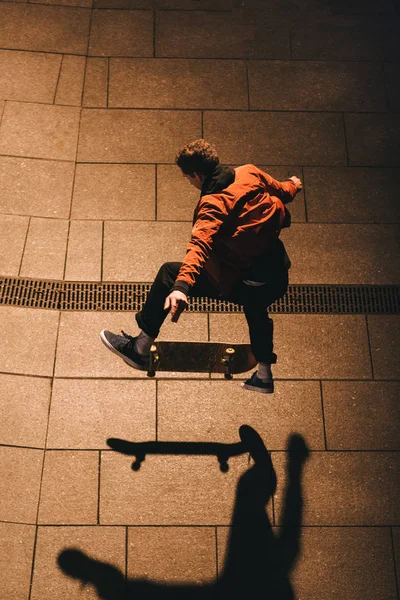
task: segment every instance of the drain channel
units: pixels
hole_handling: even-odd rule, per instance
[[[0,277],[0,305],[71,311],[138,311],[142,308],[151,285],[150,283],[73,282],[29,279],[23,278]],[[284,297],[269,307],[270,313],[305,314],[398,314],[400,307],[400,285],[310,285],[292,284]],[[193,297],[189,301],[188,310],[192,312],[204,312],[233,313],[242,312],[241,306],[227,301]]]

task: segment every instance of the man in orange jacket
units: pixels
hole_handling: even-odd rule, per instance
[[[188,296],[194,296],[225,299],[242,305],[249,328],[252,350],[259,364],[258,369],[242,386],[248,389],[270,394],[274,390],[271,365],[277,361],[273,349],[273,321],[268,317],[267,307],[285,294],[288,284],[288,272],[290,262],[279,236],[281,229],[290,225],[290,215],[285,206],[303,186],[296,176],[280,183],[252,164],[235,168],[220,166],[217,152],[212,145],[201,139],[188,144],[177,153],[176,163],[189,183],[200,190],[200,199],[194,212],[192,232],[184,262],[168,262],[161,266],[143,308],[135,317],[141,330],[138,336],[117,335],[105,330],[101,332],[101,339],[106,346],[136,369],[147,370],[149,351],[168,313],[176,323],[181,313],[187,306]]]

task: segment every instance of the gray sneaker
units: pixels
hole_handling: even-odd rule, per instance
[[[249,390],[264,393],[270,394],[274,392],[274,383],[273,379],[267,380],[265,382],[257,377],[257,370],[252,374],[251,378],[242,383],[242,387]]]
[[[148,370],[149,361],[149,357],[141,355],[134,350],[134,347],[137,337],[133,337],[127,334],[123,331],[121,331],[122,335],[118,335],[104,329],[100,334],[100,338],[101,340],[107,348],[122,358],[127,364],[136,369],[144,371]]]

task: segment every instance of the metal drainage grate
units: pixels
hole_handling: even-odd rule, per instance
[[[137,311],[141,309],[151,285],[150,283],[126,283],[70,282],[0,277],[0,305],[72,311]],[[290,285],[285,296],[269,307],[270,313],[305,314],[398,314],[400,306],[400,286],[358,285],[295,285]],[[193,312],[242,313],[241,306],[230,302],[204,298],[190,298],[188,310]]]

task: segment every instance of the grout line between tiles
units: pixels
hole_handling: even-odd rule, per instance
[[[217,583],[218,582],[220,578],[219,568],[219,564],[218,545],[218,530],[217,526],[214,526],[215,544],[215,548],[216,568],[216,575],[215,579]]]
[[[128,570],[129,562],[128,564],[129,540],[129,526],[127,525],[125,529],[125,580],[127,583],[128,579]]]
[[[346,166],[349,166],[350,163],[349,158],[349,154],[348,143],[346,125],[345,114],[346,113],[342,112],[342,117],[343,129],[345,146],[346,158]]]
[[[59,83],[60,81],[62,68],[64,63],[64,59],[65,55],[63,54],[61,57],[61,58],[58,75],[57,80],[55,87],[54,93],[53,100],[52,104],[56,104],[56,100]]]
[[[26,233],[23,248],[22,250],[20,263],[18,273],[18,277],[20,277],[23,261],[27,245],[27,242],[31,225],[32,219],[32,217],[29,217]]]
[[[371,372],[371,376],[372,380],[375,380],[374,368],[373,363],[373,359],[371,341],[369,328],[368,319],[368,315],[365,315],[365,320],[367,337],[369,354],[370,360]]]
[[[156,56],[156,17],[157,11],[155,10],[153,10],[153,27],[152,31],[153,37],[153,58],[157,57]]]
[[[393,527],[390,527],[390,533],[392,552],[394,570],[395,588],[396,586],[397,599],[400,600],[399,575],[400,565],[397,565],[396,554],[395,549],[395,545],[393,533]]]
[[[100,491],[101,471],[101,450],[99,450],[98,461],[98,488],[97,509],[97,525],[100,525]]]
[[[109,108],[109,102],[110,84],[110,70],[111,62],[110,64],[111,59],[109,56],[107,59],[107,72],[106,99],[106,108]]]
[[[247,110],[249,111],[251,110],[250,91],[249,72],[248,61],[245,66],[246,85],[247,87]]]
[[[154,206],[155,211],[155,213],[154,211],[155,216],[154,220],[157,221],[158,219],[158,165],[156,164],[154,165],[155,171],[155,208]]]
[[[35,532],[33,550],[31,568],[30,581],[29,585],[28,600],[31,600],[33,581],[35,566],[36,556],[37,546],[38,530],[38,526],[36,523],[35,528]]]
[[[106,222],[102,221],[102,228],[101,247],[100,266],[100,281],[104,281],[104,243],[105,223]]]
[[[158,419],[159,415],[158,406],[158,391],[159,393],[158,384],[158,380],[156,380],[155,383],[155,432],[155,441],[158,442]]]

